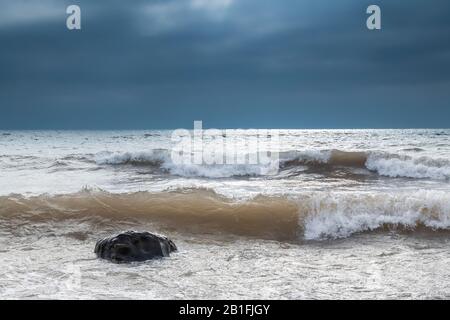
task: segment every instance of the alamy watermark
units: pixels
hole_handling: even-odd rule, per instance
[[[367,8],[366,13],[371,15],[367,18],[366,25],[369,30],[381,30],[381,10],[379,6],[377,5],[371,5]]]
[[[252,165],[256,166],[261,170],[260,174],[277,174],[279,167],[279,155],[280,145],[279,132],[276,130],[254,130],[232,129],[218,130],[220,129],[209,129],[203,130],[203,121],[194,121],[194,130],[178,129],[173,131],[171,137],[173,145],[171,152],[171,159],[174,164],[179,165],[202,165],[206,166],[217,165]]]
[[[66,26],[68,30],[81,30],[81,10],[80,6],[76,5],[69,5],[66,9],[66,14],[70,15],[66,18]],[[381,30],[381,8],[377,5],[371,5],[366,8],[366,13],[370,15],[366,21],[366,25],[369,30]]]
[[[66,10],[66,14],[70,14],[69,15],[66,20],[66,25],[67,29],[72,30],[80,30],[81,28],[81,8],[77,5],[69,5]]]

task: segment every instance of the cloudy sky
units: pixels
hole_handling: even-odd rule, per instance
[[[191,128],[194,120],[203,120],[205,127],[234,128],[307,128],[450,127],[450,4],[449,0],[339,0],[121,0],[0,0],[0,129],[82,129]],[[66,27],[66,7],[71,4],[80,5],[82,13],[82,31],[69,31]],[[378,4],[382,10],[382,31],[369,31],[366,27],[366,8],[371,4]]]

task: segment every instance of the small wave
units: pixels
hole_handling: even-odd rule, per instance
[[[380,175],[395,178],[401,177],[422,179],[427,178],[439,180],[446,180],[450,178],[450,162],[445,159],[432,159],[425,157],[415,158],[417,159],[405,156],[381,156],[374,154],[367,159],[366,166],[369,170],[376,172]]]
[[[65,168],[69,166],[70,165],[66,162],[61,160],[56,160],[47,167],[49,168],[62,168],[60,167]]]
[[[234,165],[230,164],[207,165],[185,164],[176,164],[172,162],[169,151],[165,149],[155,149],[148,152],[141,152],[109,153],[105,152],[97,154],[95,158],[96,163],[102,165],[122,165],[149,166],[155,168],[160,169],[164,172],[168,172],[173,175],[189,177],[223,178],[237,176],[253,176],[270,174],[268,172],[274,168],[269,165],[238,164]]]
[[[269,165],[265,166],[255,165],[175,165],[171,163],[165,163],[163,168],[168,170],[171,174],[186,177],[195,177],[218,178],[241,177],[245,177],[264,176],[269,175],[273,168]]]
[[[280,165],[281,169],[292,166],[306,165],[310,166],[327,163],[331,153],[328,151],[314,151],[316,150],[297,152],[285,152],[281,154],[279,160],[265,165],[253,164],[215,164],[217,165],[177,164],[173,163],[171,159],[169,150],[163,149],[155,149],[148,152],[131,152],[117,153],[103,152],[96,154],[94,158],[96,163],[100,165],[122,165],[149,166],[154,168],[158,168],[173,175],[188,177],[225,178],[230,177],[259,176],[272,175],[274,171],[274,166]],[[250,156],[245,153],[244,157]]]
[[[421,152],[425,151],[424,149],[416,147],[412,148],[405,148],[401,150],[404,151],[408,151],[417,152]]]
[[[382,152],[369,151],[365,152],[359,152],[334,150],[328,151],[304,152],[297,153],[293,152],[287,153],[284,156],[289,158],[281,162],[283,168],[294,166],[306,166],[313,169],[322,169],[331,170],[335,167],[364,168],[383,176],[394,178],[408,178],[446,180],[450,179],[450,161],[447,159],[434,159],[427,157],[423,157],[413,158],[409,156],[397,154],[390,154]]]
[[[157,137],[161,136],[160,134],[156,133],[145,133],[144,136],[145,138],[152,137]]]
[[[81,154],[83,155],[77,154],[71,154],[61,158],[60,160],[65,161],[77,161],[91,163],[95,163],[94,159],[93,161],[92,159],[94,155],[92,154]]]
[[[164,149],[154,149],[147,152],[129,152],[119,153],[101,152],[96,154],[94,158],[96,163],[102,165],[108,164],[109,165],[140,165],[159,166],[168,161],[169,161],[169,151]]]
[[[102,191],[86,189],[78,193],[68,195],[24,197],[18,194],[0,198],[0,227],[13,226],[24,222],[10,223],[17,220],[41,224],[67,220],[74,221],[91,222],[95,228],[102,224],[119,228],[123,223],[139,225],[146,221],[158,223],[176,230],[208,234],[212,232],[226,233],[280,240],[316,240],[342,238],[357,233],[377,230],[385,228],[414,230],[423,227],[432,230],[450,230],[450,194],[443,191],[420,191],[412,193],[385,193],[311,192],[298,195],[294,198],[260,195],[248,200],[238,200],[225,197],[207,189],[182,189],[157,193],[143,192],[120,194],[114,194]]]
[[[314,171],[319,173],[325,171],[331,171],[338,167],[366,169],[379,175],[394,178],[408,178],[446,180],[450,178],[450,161],[446,159],[434,159],[426,157],[413,158],[409,156],[397,154],[390,154],[382,152],[368,151],[312,150],[280,152],[279,161],[268,165],[246,164],[223,164],[211,165],[177,164],[172,162],[169,150],[163,149],[155,149],[148,152],[130,152],[118,153],[102,152],[95,155],[95,162],[100,165],[122,165],[149,166],[163,171],[170,174],[186,177],[196,177],[219,178],[246,176],[257,176],[274,175],[274,165],[278,166],[281,171],[295,167],[306,167],[309,172]]]

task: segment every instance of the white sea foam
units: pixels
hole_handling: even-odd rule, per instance
[[[450,178],[450,161],[443,159],[432,159],[424,157],[415,159],[407,157],[399,157],[370,155],[366,163],[366,167],[370,170],[374,171],[383,176],[394,177],[418,178],[419,179],[427,178],[441,180],[445,180]]]
[[[171,174],[186,177],[196,177],[219,178],[223,178],[237,176],[250,176],[269,175],[273,173],[276,168],[270,166],[256,165],[186,165],[175,165],[172,163],[165,163],[162,167],[168,170]]]
[[[306,213],[300,216],[300,223],[304,228],[304,238],[308,240],[314,240],[330,238],[343,238],[359,232],[376,230],[384,226],[400,226],[404,228],[414,228],[421,225],[434,229],[450,229],[450,194],[444,191],[419,191],[412,194],[400,193],[401,194],[371,193],[317,193],[299,201],[301,211]]]

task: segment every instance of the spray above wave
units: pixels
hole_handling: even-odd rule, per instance
[[[384,228],[415,229],[421,226],[431,230],[450,230],[450,194],[443,191],[406,193],[394,193],[310,192],[291,197],[264,196],[260,195],[249,200],[238,200],[227,198],[207,189],[181,189],[157,193],[143,192],[120,194],[86,190],[71,195],[25,197],[17,195],[0,198],[0,227],[4,228],[9,225],[16,229],[19,220],[42,224],[68,220],[76,220],[92,223],[95,227],[100,224],[115,225],[119,228],[122,223],[141,225],[145,222],[157,223],[181,231],[209,234],[213,232],[234,234],[280,240],[315,240],[341,238],[360,232],[379,230]]]
[[[282,170],[298,167],[303,167],[312,171],[330,171],[337,167],[362,168],[386,177],[397,178],[401,177],[408,178],[446,180],[450,179],[450,161],[446,159],[435,159],[427,157],[419,157],[415,158],[405,155],[373,151],[312,150],[296,151],[280,152],[279,161],[275,164]],[[173,175],[189,177],[223,178],[237,176],[261,176],[273,174],[273,165],[243,164],[218,164],[214,165],[176,164],[171,160],[169,149],[155,149],[148,152],[134,152],[116,153],[102,152],[95,155],[95,162],[100,165],[124,165],[149,166]],[[249,156],[244,154],[244,158]]]

